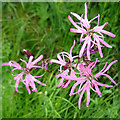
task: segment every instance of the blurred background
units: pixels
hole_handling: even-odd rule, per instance
[[[69,16],[71,11],[81,15],[85,13],[84,3],[76,2],[30,2],[23,3],[7,2],[2,4],[2,61],[7,62],[13,60],[19,63],[24,66],[24,63],[21,63],[19,59],[21,58],[27,61],[29,60],[24,53],[22,49],[27,49],[32,53],[35,58],[42,54],[44,55],[44,59],[57,59],[57,53],[64,51],[69,52],[70,48],[73,44],[73,40],[76,40],[76,45],[73,50],[73,55],[78,54],[81,47],[79,44],[80,40],[80,34],[74,33],[70,33],[70,28],[73,28],[73,26],[68,19],[68,14]],[[90,104],[88,108],[86,106],[86,91],[82,99],[81,108],[79,111],[78,107],[78,103],[79,95],[69,96],[70,90],[74,82],[70,84],[67,88],[57,88],[59,81],[56,76],[59,72],[56,70],[60,67],[55,64],[49,65],[48,68],[53,71],[50,73],[43,70],[38,70],[31,74],[37,75],[44,74],[44,76],[38,79],[42,82],[47,84],[47,88],[37,84],[36,84],[38,91],[37,93],[33,92],[29,95],[23,83],[19,83],[19,87],[18,88],[19,92],[15,94],[15,82],[13,78],[12,74],[18,74],[20,71],[11,72],[12,68],[8,66],[2,67],[2,117],[5,118],[118,118],[119,116],[118,109],[119,111],[119,103],[118,96],[119,94],[118,87],[114,85],[114,87],[110,88],[100,87],[102,95],[101,99],[95,92],[91,91],[91,100]],[[87,3],[88,11],[88,18],[89,20],[98,15],[99,12],[100,16],[100,25],[102,25],[106,22],[108,22],[104,29],[113,33],[117,36],[114,38],[105,35],[105,41],[113,47],[112,49],[105,47],[102,49],[103,53],[103,58],[100,57],[98,52],[91,56],[91,60],[93,61],[97,58],[101,61],[94,70],[94,75],[101,70],[106,62],[110,63],[111,62],[119,59],[118,55],[120,42],[119,38],[120,34],[120,3],[118,2],[105,3],[99,2],[95,3],[93,2],[91,3]],[[117,62],[109,69],[107,73],[114,79],[119,87],[118,75],[119,69],[118,71],[119,62]],[[107,78],[101,75],[100,80],[101,83],[110,84],[108,85],[114,84]],[[97,25],[97,19],[93,22]],[[76,19],[71,15],[74,20],[78,20]]]

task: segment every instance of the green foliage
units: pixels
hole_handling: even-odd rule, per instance
[[[49,59],[56,58],[57,53],[64,51],[70,52],[69,51],[74,39],[76,40],[76,45],[73,51],[73,54],[78,54],[80,49],[79,40],[80,34],[70,33],[70,30],[73,26],[68,19],[68,15],[70,15],[70,12],[74,12],[80,14],[84,13],[84,3],[70,2],[48,2],[50,3],[45,2],[17,3],[10,3],[3,3],[2,6],[2,58],[3,62],[7,62],[13,60],[20,63],[19,59],[21,58],[25,60],[28,60],[23,52],[23,48],[31,51],[35,58],[42,54],[44,55],[44,59]],[[44,74],[44,76],[38,79],[42,82],[47,84],[46,87],[36,84],[38,91],[37,93],[33,92],[29,95],[24,85],[21,82],[18,87],[19,91],[18,93],[14,93],[15,89],[15,81],[13,79],[11,68],[6,66],[2,68],[2,117],[5,118],[119,118],[118,111],[118,87],[115,86],[111,88],[99,87],[102,93],[102,97],[100,97],[95,93],[91,90],[91,100],[90,104],[88,108],[86,106],[86,92],[83,97],[80,111],[78,108],[78,103],[79,95],[69,96],[70,90],[73,84],[72,82],[66,89],[60,88],[56,88],[60,80],[56,78],[58,66],[57,67],[55,63],[49,66],[49,70],[54,70],[50,73],[39,70],[34,75]],[[110,63],[112,61],[118,59],[119,37],[120,29],[119,25],[120,15],[120,3],[103,3],[88,3],[88,19],[95,17],[99,12],[101,16],[100,19],[100,26],[106,22],[110,23],[104,28],[108,31],[110,31],[117,36],[113,38],[106,36],[105,41],[114,47],[111,49],[104,47],[103,50],[103,58],[100,58],[99,54],[92,55],[93,62],[97,57],[101,62],[94,70],[94,74],[101,70],[106,62]],[[118,63],[115,63],[110,69],[107,73],[119,84],[118,77]],[[100,81],[101,83],[112,84],[110,80],[105,77],[101,76]]]

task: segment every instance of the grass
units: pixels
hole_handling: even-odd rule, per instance
[[[79,40],[80,34],[70,33],[70,28],[74,27],[67,18],[71,11],[80,14],[84,13],[84,3],[70,2],[63,2],[51,3],[53,2],[46,3],[42,2],[30,3],[17,3],[7,2],[2,4],[2,61],[7,62],[13,60],[21,64],[19,59],[21,58],[28,61],[28,60],[23,52],[23,48],[31,51],[35,58],[42,54],[44,55],[44,59],[49,59],[56,58],[57,53],[64,51],[70,52],[69,51],[73,43],[74,38],[77,44],[73,50],[73,54],[78,54],[80,49]],[[37,71],[34,75],[45,74],[39,80],[48,85],[46,87],[36,84],[38,91],[37,93],[33,92],[29,95],[25,87],[21,82],[19,85],[19,92],[14,95],[15,87],[15,82],[13,79],[11,68],[6,66],[2,68],[2,118],[118,118],[119,116],[118,109],[119,111],[119,106],[118,96],[119,91],[117,85],[109,89],[104,87],[99,87],[102,93],[102,97],[100,97],[95,93],[91,91],[91,100],[90,104],[88,108],[86,106],[86,92],[83,97],[80,111],[78,108],[78,103],[79,95],[69,96],[70,90],[73,84],[72,82],[66,89],[60,88],[56,88],[60,80],[57,79],[56,76],[59,72],[57,71],[58,67],[55,63],[51,65],[49,65],[49,69],[54,71],[51,73],[41,71]],[[98,57],[101,62],[94,71],[95,72],[100,71],[106,62],[110,63],[112,61],[118,59],[119,39],[120,28],[119,25],[120,7],[120,3],[115,2],[113,3],[101,3],[87,3],[88,7],[88,18],[90,19],[96,16],[100,12],[100,26],[106,22],[110,23],[104,29],[115,34],[117,37],[113,38],[106,36],[105,41],[114,47],[111,49],[104,47],[103,52],[104,57],[100,58],[99,54],[92,55],[92,62]],[[118,74],[118,70],[119,62],[116,62],[110,69],[107,73],[117,82],[119,87]],[[107,84],[112,84],[110,80],[105,77],[101,76],[100,81]]]

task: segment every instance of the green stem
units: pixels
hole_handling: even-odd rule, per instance
[[[76,72],[77,67],[80,62],[80,58],[78,56],[78,59],[75,69]]]

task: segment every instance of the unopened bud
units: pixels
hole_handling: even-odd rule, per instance
[[[25,49],[23,50],[25,54],[26,54],[28,58],[33,55],[32,54],[30,51],[29,51]]]

